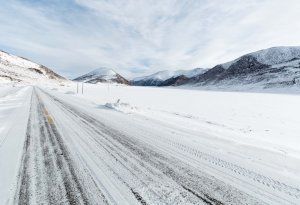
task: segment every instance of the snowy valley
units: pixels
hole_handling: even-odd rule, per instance
[[[300,140],[299,136],[300,130],[300,98],[298,85],[299,61],[298,48],[290,48],[266,50],[244,56],[229,63],[220,65],[208,70],[196,69],[190,71],[160,72],[145,78],[140,78],[136,80],[151,83],[152,87],[144,86],[131,86],[130,82],[113,70],[106,68],[99,68],[70,82],[52,71],[30,61],[1,52],[0,69],[1,75],[0,96],[0,204],[160,204],[295,204],[300,204]],[[181,87],[157,87],[153,86],[177,77],[181,79],[176,83]]]
[[[248,0],[129,0],[15,0],[1,1],[0,12],[0,205],[300,205],[300,22],[300,0]]]

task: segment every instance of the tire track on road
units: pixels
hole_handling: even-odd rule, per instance
[[[116,130],[110,128],[98,120],[51,95],[45,92],[43,93],[48,96],[62,110],[75,120],[80,120],[82,124],[84,124],[85,129],[91,129],[99,135],[93,139],[100,144],[106,142],[114,145],[117,149],[110,148],[107,152],[113,153],[115,155],[123,155],[122,150],[129,153],[142,163],[163,174],[175,182],[182,187],[182,189],[200,199],[202,198],[202,202],[208,204],[248,204],[246,203],[255,204],[264,204],[263,202],[220,181],[215,178],[204,173],[199,170],[195,170],[187,164],[171,156],[162,155],[158,150],[154,150],[142,142],[131,137],[125,135]]]
[[[108,204],[100,189],[97,187],[92,178],[87,172],[83,172],[74,162],[66,144],[63,140],[55,125],[45,113],[46,108],[34,89],[31,102],[30,114],[24,147],[24,151],[18,179],[18,187],[12,204],[31,204]]]

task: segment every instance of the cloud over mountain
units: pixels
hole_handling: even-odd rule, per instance
[[[97,67],[101,66],[118,68],[117,72],[126,76],[148,74],[163,69],[175,70],[185,68],[202,67],[206,68],[237,57],[242,54],[268,47],[283,45],[299,45],[300,25],[292,22],[300,18],[300,4],[298,0],[280,1],[281,0],[247,1],[232,0],[224,1],[211,0],[193,1],[176,1],[172,0],[156,1],[110,1],[80,0],[52,1],[17,0],[1,2],[0,15],[1,30],[0,48],[16,55],[25,56],[37,62],[42,62],[56,71],[66,76],[73,77],[85,72],[87,67]]]

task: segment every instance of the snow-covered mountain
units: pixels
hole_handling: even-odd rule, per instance
[[[181,86],[179,85],[199,86],[225,88],[227,87],[238,88],[279,88],[295,87],[300,88],[300,47],[274,47],[265,49],[244,55],[232,61],[217,65],[210,69],[202,69],[198,68],[191,70],[165,71],[161,71],[148,76],[136,78],[131,81],[131,85],[148,86]]]
[[[3,51],[0,51],[0,83],[12,82],[31,83],[35,84],[36,83],[41,83],[45,84],[50,83],[61,83],[66,81],[66,79],[54,72],[50,69],[42,65],[33,62],[27,59],[9,54]]]
[[[207,70],[200,68],[194,68],[196,69],[188,70],[184,70],[168,71],[170,70],[160,71],[155,73],[151,75],[135,78],[131,81],[132,86],[133,85],[146,86],[165,86],[172,85],[176,84],[176,81],[182,79],[190,78],[205,72]]]
[[[274,47],[266,49],[261,50],[244,55],[232,61],[222,64],[221,64],[223,68],[227,69],[234,63],[238,61],[247,56],[251,56],[255,58],[259,63],[267,65],[274,65],[289,61],[300,57],[300,46],[296,46],[294,47]]]
[[[216,66],[204,73],[196,76],[183,82],[182,84],[192,84],[198,86],[235,86],[260,87],[264,88],[275,87],[300,86],[300,47],[275,47],[266,49],[244,55],[232,61],[222,64]]]
[[[128,80],[126,79],[122,76],[114,71],[113,69],[107,68],[102,67],[94,70],[88,73],[78,77],[73,80],[76,81],[90,83],[94,84],[99,83],[104,83],[102,82],[108,83],[112,83],[129,84]]]

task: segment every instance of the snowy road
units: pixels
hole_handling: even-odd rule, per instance
[[[103,111],[103,117],[94,114],[46,90],[39,88],[33,88],[31,96],[31,104],[26,136],[18,178],[17,187],[9,203],[14,204],[298,204],[300,200],[300,192],[299,188],[268,176],[248,169],[241,164],[236,164],[185,142],[179,137],[170,138],[163,133],[169,131],[168,126],[156,132],[152,131],[164,127],[153,121],[141,120],[141,125],[122,119],[128,117],[119,113],[111,113],[110,120],[106,120],[106,110]],[[133,132],[127,131],[121,127],[117,128],[119,121],[137,131]],[[108,122],[115,120],[115,126]],[[146,123],[150,126],[142,126]]]

